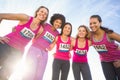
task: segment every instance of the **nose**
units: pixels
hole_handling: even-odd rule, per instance
[[[57,26],[60,27],[60,25],[61,24],[57,23]]]

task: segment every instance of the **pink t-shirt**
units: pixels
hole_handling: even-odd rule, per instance
[[[73,62],[84,63],[88,62],[87,57],[87,53],[89,48],[88,44],[88,40],[86,38],[86,43],[84,47],[85,48],[79,48],[78,45],[78,39],[76,39],[75,46],[73,48],[73,53],[74,51],[73,58]]]
[[[30,25],[33,19],[33,17],[30,17],[30,19],[27,23],[22,25],[18,25],[14,28],[16,28],[16,31],[14,32],[12,32],[7,35],[5,35],[9,38],[10,38],[8,43],[7,44],[21,51],[24,51],[25,46],[27,45],[29,41],[33,38],[38,31],[40,27],[40,26],[35,30],[34,31],[30,29]]]
[[[58,39],[56,45],[56,52],[54,56],[55,58],[65,60],[69,60],[70,58],[70,45],[71,41],[69,36],[68,39],[66,42],[61,39],[61,36],[58,36]]]
[[[36,39],[34,39],[32,46],[33,46],[37,48],[45,50],[48,46],[49,48],[49,45],[53,42],[55,38],[59,33],[57,30],[53,31],[51,27],[52,26],[46,23],[44,26],[44,30],[40,36]]]
[[[118,46],[114,41],[109,39],[106,33],[105,33],[103,37],[100,41],[96,41],[93,37],[92,35],[92,43],[94,47],[100,55],[100,57],[101,61],[110,62],[110,61],[114,61],[120,59],[120,50],[118,50]]]

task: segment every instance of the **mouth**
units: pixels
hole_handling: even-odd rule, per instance
[[[39,18],[43,20],[44,19],[45,19],[43,15],[39,15]]]
[[[59,26],[57,25],[53,26],[56,28],[59,28]]]
[[[93,32],[95,29],[94,27],[90,27]]]

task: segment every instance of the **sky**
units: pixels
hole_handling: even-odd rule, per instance
[[[60,13],[66,16],[66,21],[71,23],[73,27],[72,34],[73,37],[75,37],[77,33],[77,28],[81,25],[83,24],[88,26],[89,28],[89,17],[92,15],[97,14],[101,16],[103,23],[102,21],[102,25],[111,29],[118,33],[120,33],[120,27],[119,29],[120,23],[120,0],[0,0],[0,13],[23,13],[27,14],[31,16],[34,16],[34,13],[39,6],[46,6],[49,10],[50,11],[49,16],[47,21],[49,24],[49,20],[51,16],[55,13]],[[93,47],[90,47],[88,54],[89,63],[93,80],[105,80],[102,71],[101,66],[99,62],[99,57],[97,53],[94,49]],[[11,32],[12,28],[13,27],[18,23],[17,21],[3,20],[0,24],[0,36],[3,36]],[[44,80],[49,80],[51,79],[52,69],[52,62],[53,58],[52,53],[54,52],[54,48],[53,50],[48,53],[50,53],[49,56],[48,62],[44,77]],[[72,69],[70,69],[69,76],[68,75],[68,80],[74,80],[73,76]]]

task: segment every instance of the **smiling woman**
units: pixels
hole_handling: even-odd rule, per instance
[[[92,45],[96,47],[95,48],[97,51],[99,53],[102,66],[102,67],[106,80],[118,80],[116,79],[120,80],[120,50],[118,44],[114,42],[116,41],[120,43],[120,34],[115,33],[114,31],[105,27],[103,27],[101,23],[102,23],[102,20],[100,16],[98,15],[92,15],[90,18],[90,27],[92,31],[91,34]],[[102,48],[98,48],[101,46],[102,46]]]
[[[47,6],[50,10],[50,15],[51,15],[56,12],[59,13],[57,12],[64,14],[69,23],[70,21],[74,27],[72,33],[73,31],[72,36],[76,36],[77,26],[81,24],[83,24],[87,25],[89,21],[88,22],[90,15],[97,14],[101,15],[101,16],[103,19],[103,25],[107,25],[110,28],[119,33],[120,32],[119,28],[120,14],[120,4],[119,6],[120,0],[113,1],[111,0],[99,0],[101,1],[95,0],[79,0],[81,1],[63,0],[59,1],[55,0],[25,0],[25,2],[24,2],[21,0],[11,0],[9,3],[9,0],[0,0],[0,12],[5,13],[12,12],[19,13],[23,12],[30,15],[34,14],[32,13],[38,6],[43,5]],[[101,65],[99,62],[99,58],[97,53],[94,49],[93,47],[90,47],[88,54],[88,59],[90,59],[89,62],[92,76],[93,80],[105,80],[101,69]],[[5,20],[1,22],[0,27],[0,36],[3,36],[10,32],[11,32],[12,27],[16,25],[18,23],[17,21],[13,22],[14,21],[7,21]],[[50,52],[48,52],[52,54],[49,54],[48,62],[46,71],[45,72],[44,79],[42,80],[47,80],[51,79],[51,69],[52,71],[51,64],[53,59],[52,52],[53,54],[55,49],[51,51]],[[68,80],[73,80],[73,73],[71,69],[70,72],[68,76]],[[27,1],[27,6],[26,4]],[[95,77],[98,76],[100,77]],[[69,7],[66,7],[67,6]]]
[[[15,25],[15,30],[12,32],[11,32],[3,37],[0,38],[0,52],[1,50],[0,59],[0,65],[2,68],[0,70],[0,79],[3,80],[9,77],[12,72],[13,65],[14,67],[16,63],[16,59],[20,59],[24,51],[25,47],[30,41],[30,40],[34,38],[34,36],[40,32],[41,31],[39,31],[44,22],[46,21],[49,11],[46,7],[42,6],[41,6],[36,10],[35,17],[32,17],[25,14],[21,14],[7,13],[0,13],[0,21],[4,19],[9,20],[15,20],[19,21],[18,25],[16,27]]]

